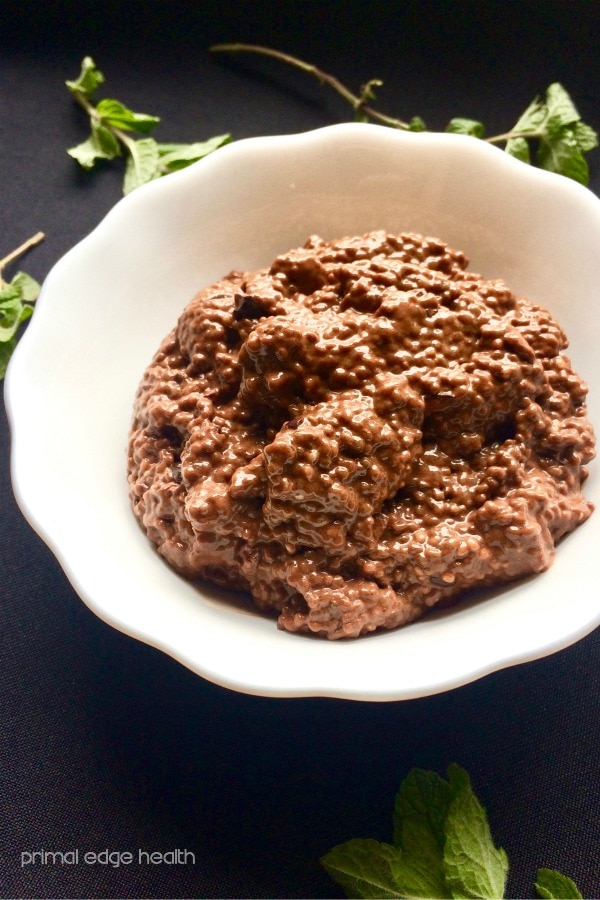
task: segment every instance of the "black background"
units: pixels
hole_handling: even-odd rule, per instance
[[[205,682],[165,656],[111,629],[90,613],[71,588],[56,561],[18,512],[10,487],[8,426],[3,411],[0,427],[0,643],[0,893],[6,897],[334,897],[342,895],[319,866],[319,855],[352,836],[390,837],[392,799],[401,780],[414,765],[444,771],[453,760],[467,768],[489,815],[494,835],[511,859],[508,896],[531,897],[536,868],[550,865],[572,876],[586,897],[600,896],[600,787],[599,783],[600,631],[550,658],[500,672],[452,692],[409,702],[366,704],[324,699],[273,700],[240,695]],[[420,114],[431,129],[441,130],[453,114],[483,119],[490,134],[506,130],[535,95],[556,79],[568,88],[586,121],[600,128],[600,6],[594,2],[311,2],[304,0],[245,2],[105,2],[0,3],[0,257],[40,228],[48,237],[19,266],[41,280],[64,252],[86,235],[120,197],[122,171],[117,163],[86,175],[64,152],[86,136],[86,122],[64,89],[64,79],[77,77],[82,56],[91,54],[107,77],[102,93],[163,118],[155,136],[166,141],[192,141],[229,130],[236,137],[301,131],[352,117],[349,108],[308,76],[257,58],[213,59],[207,49],[215,41],[261,42],[301,56],[339,76],[355,89],[370,77],[384,79],[378,105],[402,117]],[[195,865],[19,865],[23,851],[84,851],[192,850]],[[591,189],[600,194],[600,150],[591,156]],[[53,434],[47,440],[61,440],[69,453],[68,435]]]

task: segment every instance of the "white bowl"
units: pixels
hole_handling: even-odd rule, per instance
[[[27,519],[53,550],[76,590],[93,611],[113,626],[164,651],[207,679],[239,691],[275,697],[318,695],[376,701],[418,697],[455,687],[505,666],[531,660],[563,648],[590,632],[600,622],[599,577],[600,517],[599,512],[560,545],[552,569],[449,612],[438,613],[399,630],[350,641],[329,642],[279,631],[274,621],[241,608],[215,589],[199,590],[176,575],[154,551],[131,512],[126,479],[126,447],[134,394],[147,363],[193,293],[231,270],[260,267],[315,232],[328,239],[382,228],[435,235],[468,254],[472,269],[488,277],[502,277],[513,290],[547,306],[566,329],[576,370],[589,382],[591,421],[600,422],[600,379],[597,355],[600,344],[600,199],[570,180],[528,167],[483,142],[452,134],[407,134],[372,125],[346,123],[299,135],[256,138],[233,143],[188,169],[140,188],[118,203],[94,231],[55,266],[44,283],[37,310],[10,364],[5,393],[13,433],[12,472],[16,497]],[[600,503],[598,469],[593,466],[585,494]]]

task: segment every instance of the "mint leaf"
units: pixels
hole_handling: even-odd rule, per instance
[[[67,153],[80,164],[82,168],[89,170],[94,166],[99,159],[112,160],[117,154],[108,152],[102,145],[94,133],[85,141],[67,150]]]
[[[467,118],[458,117],[451,119],[446,128],[446,132],[453,133],[462,134],[479,138],[483,138],[485,132],[485,128],[481,122]]]
[[[111,126],[115,128],[133,131],[146,134],[150,132],[160,121],[160,117],[134,112],[118,101],[113,99],[103,99],[98,102],[96,106],[96,110],[105,125]]]
[[[399,892],[394,873],[401,851],[391,845],[371,839],[354,839],[335,847],[321,858],[321,863],[329,874],[345,891],[348,898],[400,898],[405,896]]]
[[[24,304],[24,299],[22,291],[19,285],[12,282],[0,291],[0,342],[6,342],[12,339],[21,323],[31,316],[32,310],[32,306]]]
[[[74,147],[68,149],[67,153],[73,158],[85,169],[92,169],[99,159],[110,161],[121,155],[121,147],[119,141],[111,131],[93,118],[91,124],[92,133],[87,140]]]
[[[507,141],[505,148],[505,152],[519,160],[526,163],[530,163],[531,157],[528,141],[524,138],[518,137],[520,138],[512,138]]]
[[[450,785],[436,773],[420,769],[413,769],[403,781],[396,797],[393,816],[394,844],[403,850],[396,873],[398,883],[405,897],[448,898],[449,891],[445,878],[443,859],[443,850],[445,842],[444,824],[453,795]]]
[[[536,97],[531,103],[517,121],[511,130],[513,132],[528,132],[537,131],[546,121],[548,114],[547,108],[543,101]]]
[[[107,157],[98,144],[94,137],[90,136],[87,140],[73,147],[67,149],[67,153],[81,165],[85,169],[92,169],[98,159],[102,158],[106,159],[112,157]]]
[[[585,153],[590,151],[598,146],[598,136],[595,130],[580,120],[572,126],[572,133],[581,151]]]
[[[453,795],[450,785],[436,773],[420,769],[413,769],[404,780],[396,797],[393,819],[394,825],[394,843],[414,855],[438,855],[441,862],[445,838],[444,824]]]
[[[10,282],[10,287],[18,289],[21,299],[26,302],[34,302],[39,295],[40,289],[40,284],[30,276],[23,272],[17,272]]]
[[[14,337],[5,342],[0,342],[0,380],[4,378],[10,358],[16,346],[16,340]]]
[[[187,144],[179,143],[161,143],[157,144],[161,167],[165,167],[171,172],[181,169],[201,159],[232,140],[230,134],[223,134],[211,138],[205,141]]]
[[[321,859],[321,863],[335,881],[343,887],[349,898],[410,898],[428,900],[443,900],[449,896],[444,882],[440,883],[433,872],[411,859],[398,848],[385,843],[370,839],[356,839],[337,846]]]
[[[3,308],[9,308],[14,301],[21,302],[21,292],[18,286],[11,283],[9,284],[5,284],[0,291],[0,315]]]
[[[136,188],[159,177],[160,176],[158,147],[156,141],[152,137],[128,142],[129,156],[127,160],[123,189],[124,194],[128,194]]]
[[[96,143],[104,155],[104,158],[111,160],[121,155],[121,146],[115,134],[107,127],[94,119],[91,123],[92,133]]]
[[[395,869],[394,876],[400,897],[410,898],[410,900],[417,898],[423,898],[423,900],[446,900],[450,896],[445,879],[439,872],[430,868],[425,862],[410,859],[403,853]]]
[[[89,99],[98,87],[98,86],[104,82],[104,75],[98,70],[94,61],[91,57],[86,56],[82,62],[80,75],[77,80],[68,80],[65,82],[69,90],[73,93],[78,93]]]
[[[425,853],[415,856],[399,851],[400,855],[394,871],[394,875],[401,897],[422,897],[426,900],[446,900],[450,895],[442,867],[436,860],[429,859]]]
[[[557,871],[544,868],[540,868],[537,873],[535,887],[537,896],[546,900],[582,900],[582,896],[574,882],[571,879]]]
[[[446,900],[450,895],[449,890],[442,871],[431,867],[424,859],[418,860],[410,857],[402,852],[392,867],[395,881],[399,894],[403,898],[423,898],[423,900]]]
[[[454,898],[479,898],[483,900],[496,900],[503,897],[508,869],[508,861],[504,850],[494,847],[485,811],[479,802],[472,789],[469,777],[465,771],[453,764],[448,771],[449,782],[455,794],[451,802],[445,822],[446,841],[444,848],[444,867],[446,879]]]
[[[424,121],[421,117],[417,116],[413,116],[408,124],[408,130],[412,132],[423,132],[427,130],[426,125]]]
[[[573,124],[580,120],[580,116],[568,93],[562,85],[556,82],[551,84],[547,89],[546,94],[546,104],[548,112],[548,120],[561,126]]]
[[[571,129],[567,128],[559,136],[540,141],[540,145],[536,157],[537,164],[542,168],[555,173],[565,175],[585,185],[589,182],[589,175],[588,165],[583,155]]]
[[[20,323],[21,312],[23,308],[20,292],[15,288],[9,286],[0,291],[0,342],[4,342],[10,340],[14,335]]]
[[[30,305],[24,305],[21,311],[19,318],[19,325],[31,317],[33,313],[33,307]]]

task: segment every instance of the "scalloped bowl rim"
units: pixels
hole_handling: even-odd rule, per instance
[[[560,545],[552,569],[448,612],[436,613],[401,629],[351,641],[331,642],[277,631],[275,622],[234,603],[216,589],[199,590],[175,574],[153,550],[130,511],[125,474],[125,449],[135,389],[154,351],[194,292],[232,269],[259,267],[316,231],[329,238],[381,228],[434,234],[468,253],[473,271],[505,279],[511,288],[549,306],[569,334],[575,367],[590,383],[590,416],[600,421],[600,387],[593,347],[600,344],[600,327],[591,317],[581,329],[581,309],[570,295],[574,283],[591,309],[600,290],[600,264],[593,250],[600,241],[600,202],[589,190],[562,177],[528,167],[486,143],[462,136],[435,133],[407,134],[373,125],[350,123],[297,134],[250,138],[234,142],[185,170],[146,185],[119,201],[88,236],[57,262],[44,282],[34,315],[13,356],[6,376],[5,395],[12,437],[11,470],[15,495],[25,517],[54,553],[79,596],[101,618],[119,630],[164,651],[201,676],[230,689],[271,697],[321,696],[372,701],[410,699],[454,688],[504,667],[533,660],[564,648],[588,634],[600,623],[600,604],[593,599],[600,566],[587,547],[600,545],[600,517],[598,513]],[[597,504],[600,499],[597,469],[593,464],[585,493]]]

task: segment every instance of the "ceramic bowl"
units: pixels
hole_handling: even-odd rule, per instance
[[[590,385],[589,407],[592,421],[600,422],[600,315],[600,201],[587,189],[565,178],[529,167],[480,140],[449,134],[407,134],[373,125],[347,123],[297,135],[254,138],[232,143],[192,167],[142,187],[120,201],[92,233],[60,260],[46,279],[34,315],[12,359],[5,385],[12,435],[12,471],[15,494],[26,518],[53,550],[78,594],[105,622],[168,653],[201,676],[234,690],[273,697],[324,696],[371,701],[408,699],[454,688],[502,667],[530,661],[570,645],[600,623],[600,556],[589,549],[600,546],[600,512],[559,545],[553,568],[449,611],[436,613],[407,627],[354,640],[333,642],[280,632],[273,620],[257,615],[214,588],[199,589],[176,575],[154,551],[131,512],[126,476],[126,448],[135,391],[147,363],[196,290],[231,271],[260,267],[315,232],[327,239],[379,229],[433,234],[468,254],[471,270],[504,279],[514,291],[548,307],[568,333],[574,366]],[[598,469],[592,465],[585,494],[598,505],[600,498]]]

